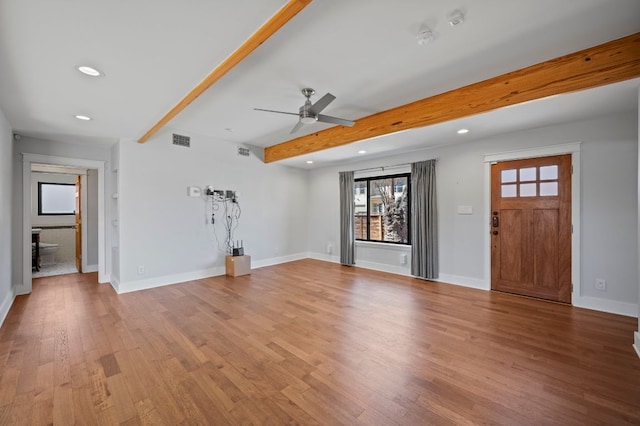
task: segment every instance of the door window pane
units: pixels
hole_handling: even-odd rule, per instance
[[[557,165],[554,165],[550,166],[546,166],[540,167],[540,180],[554,180],[558,179],[558,167]]]
[[[503,183],[516,182],[517,178],[515,169],[510,169],[512,170],[502,170],[501,173],[501,182]]]
[[[511,185],[501,185],[501,196],[504,198],[516,197],[517,195],[517,185],[513,184],[509,184]]]
[[[525,184],[521,184],[520,187],[520,196],[523,197],[534,197],[537,195],[537,191],[536,184],[534,183],[529,183]]]
[[[556,182],[541,182],[540,185],[540,195],[543,196],[557,196],[558,194],[558,183]]]
[[[535,181],[537,177],[537,169],[536,167],[532,167],[530,168],[523,168],[519,169],[520,173],[520,181]]]

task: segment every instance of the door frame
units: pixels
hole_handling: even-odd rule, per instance
[[[486,289],[491,290],[491,220],[491,164],[497,162],[569,154],[571,155],[571,162],[573,170],[571,182],[571,220],[572,224],[571,247],[571,279],[573,287],[571,295],[571,303],[575,304],[580,298],[581,293],[580,270],[580,208],[581,204],[580,195],[580,158],[581,142],[553,145],[484,155],[485,171],[485,221],[486,227],[484,246],[485,281]]]
[[[35,154],[23,153],[23,225],[23,263],[22,286],[16,289],[16,294],[29,294],[32,290],[31,251],[31,230],[32,226],[31,217],[31,168],[33,163],[40,164],[47,164],[76,167],[87,169],[96,169],[98,173],[98,279],[99,283],[108,282],[106,263],[105,216],[105,161],[90,160]],[[83,240],[83,249],[85,244]]]

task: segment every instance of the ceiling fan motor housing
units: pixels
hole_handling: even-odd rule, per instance
[[[304,105],[300,107],[299,112],[299,118],[302,123],[306,124],[310,124],[316,122],[318,119],[317,114],[315,114],[309,111],[310,106],[311,108],[311,103],[308,99]]]

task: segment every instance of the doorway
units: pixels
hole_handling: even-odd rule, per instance
[[[32,228],[31,205],[31,164],[47,164],[97,170],[97,180],[98,184],[97,195],[97,265],[98,279],[99,283],[108,282],[106,254],[105,215],[104,208],[105,204],[105,161],[89,160],[55,156],[23,153],[22,193],[23,231],[22,239],[23,243],[22,258],[22,285],[16,287],[16,295],[31,293],[32,286]]]
[[[38,278],[80,272],[91,272],[97,270],[97,176],[97,170],[47,164],[35,164],[31,166],[31,189],[32,246],[32,278]]]
[[[571,180],[572,168],[571,155],[554,156],[497,162],[491,165],[491,289],[566,303],[571,303],[572,288],[571,193]]]

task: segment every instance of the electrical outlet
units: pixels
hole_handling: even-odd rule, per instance
[[[145,273],[145,269],[144,265],[139,265],[137,269],[138,276],[139,275],[143,275]]]
[[[595,284],[595,288],[598,290],[602,291],[606,291],[606,280],[602,279],[596,279]]]
[[[330,244],[328,244],[326,248],[326,252],[327,254],[331,254],[332,252],[332,245]]]

